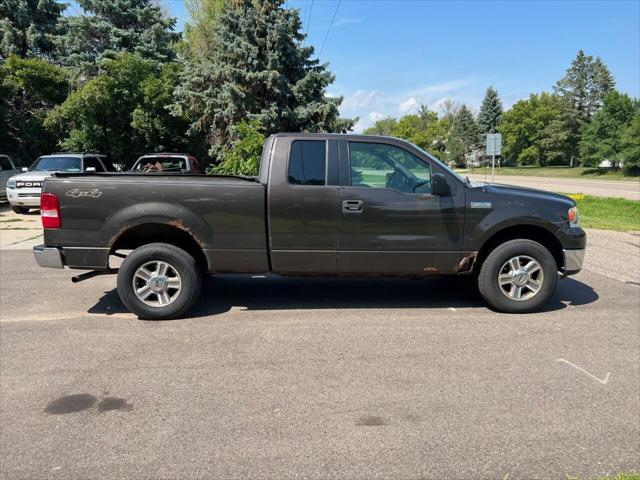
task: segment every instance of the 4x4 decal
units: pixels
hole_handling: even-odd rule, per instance
[[[95,189],[89,189],[85,190],[79,189],[74,189],[67,191],[65,195],[69,197],[79,198],[80,197],[90,197],[97,198],[102,195],[102,191]]]

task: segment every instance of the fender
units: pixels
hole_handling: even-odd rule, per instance
[[[190,234],[199,246],[203,249],[212,244],[213,236],[213,231],[204,219],[193,212],[179,205],[160,202],[146,202],[128,206],[118,211],[102,225],[100,234],[104,238],[109,238],[108,244],[110,248],[125,232],[134,227],[150,223],[165,224],[182,230]]]

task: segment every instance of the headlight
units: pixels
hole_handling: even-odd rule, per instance
[[[16,186],[16,181],[11,179],[7,181],[7,188],[15,188]]]
[[[570,227],[579,227],[579,221],[578,208],[575,206],[568,210],[568,217],[570,225]]]

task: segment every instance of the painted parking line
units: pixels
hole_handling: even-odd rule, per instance
[[[567,364],[573,367],[587,375],[593,379],[604,385],[606,385],[607,384],[610,377],[610,372],[607,372],[603,380],[599,378],[582,368],[565,359],[560,358],[560,359],[555,360],[558,362],[562,362]]]

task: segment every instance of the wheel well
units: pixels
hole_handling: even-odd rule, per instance
[[[130,228],[120,235],[113,244],[111,248],[110,255],[119,250],[132,250],[149,243],[165,243],[173,245],[184,250],[192,256],[205,272],[209,272],[209,267],[206,255],[203,250],[191,234],[179,228],[164,224],[154,223],[148,223],[135,226]]]
[[[564,258],[562,245],[554,235],[541,227],[529,225],[519,225],[506,228],[497,232],[486,241],[479,252],[475,263],[475,267],[479,268],[490,253],[499,245],[508,241],[518,239],[526,239],[538,242],[550,251],[555,260],[559,270],[564,268]]]

